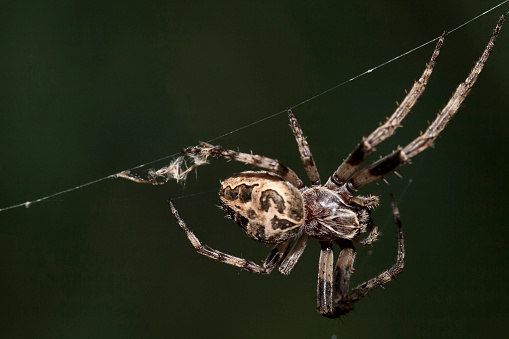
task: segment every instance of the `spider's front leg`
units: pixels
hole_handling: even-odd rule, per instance
[[[368,155],[374,151],[376,146],[386,139],[393,135],[403,120],[409,113],[412,108],[424,91],[435,66],[439,54],[445,38],[446,34],[445,32],[439,40],[435,48],[430,60],[420,78],[414,84],[394,113],[382,124],[367,137],[363,139],[343,162],[329,179],[326,185],[329,188],[335,190],[342,186],[347,180],[357,169],[368,156]]]
[[[262,265],[257,264],[254,262],[219,251],[208,246],[202,243],[188,227],[184,220],[180,216],[177,210],[171,200],[167,200],[172,212],[191,243],[198,253],[218,261],[241,268],[254,273],[263,274],[270,274],[276,265],[278,265],[283,255],[286,251],[289,245],[289,241],[274,246]]]
[[[418,137],[403,148],[399,149],[352,175],[350,179],[340,187],[339,191],[348,194],[355,192],[361,187],[371,182],[375,181],[397,169],[400,166],[409,163],[412,158],[421,152],[432,146],[434,142],[451,119],[456,113],[474,85],[486,62],[494,46],[497,37],[505,20],[506,16],[504,14],[499,20],[488,43],[479,59],[463,83],[458,86],[450,99],[442,110],[437,115],[434,121],[428,126],[427,130]]]

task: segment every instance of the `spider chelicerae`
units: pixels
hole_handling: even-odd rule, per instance
[[[259,274],[269,274],[277,266],[282,274],[288,275],[302,254],[310,237],[318,240],[321,246],[318,275],[317,300],[317,311],[325,317],[336,318],[349,312],[355,303],[375,288],[383,286],[402,272],[405,258],[404,238],[398,209],[392,197],[392,209],[398,229],[397,261],[388,269],[350,290],[349,286],[355,257],[354,243],[364,246],[370,245],[376,240],[379,233],[371,218],[371,210],[378,205],[379,199],[376,195],[360,196],[354,194],[364,185],[373,182],[394,171],[400,166],[410,162],[411,158],[430,147],[459,108],[471,89],[487,60],[505,18],[502,15],[482,55],[464,82],[458,86],[452,97],[425,132],[410,143],[364,168],[358,168],[378,144],[392,135],[423,92],[434,67],[446,34],[442,35],[437,44],[424,72],[392,115],[367,137],[363,139],[326,182],[322,185],[312,154],[300,126],[291,109],[287,109],[290,125],[297,143],[303,165],[310,181],[310,187],[305,186],[295,172],[277,160],[262,156],[238,152],[207,144],[183,149],[184,154],[203,159],[209,156],[251,164],[267,171],[247,171],[236,174],[222,182],[219,194],[221,204],[228,217],[234,220],[253,239],[274,246],[262,264],[224,253],[203,244],[188,227],[170,199],[171,210],[191,243],[199,253],[216,260]],[[123,173],[119,176],[138,182],[160,184],[155,180],[142,180]],[[335,267],[333,260],[333,242],[339,246],[340,252]],[[359,236],[367,232],[366,238]]]

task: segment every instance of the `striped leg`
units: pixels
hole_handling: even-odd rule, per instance
[[[397,150],[391,154],[377,161],[371,165],[354,174],[348,182],[344,186],[351,194],[361,187],[380,178],[385,175],[390,173],[400,166],[409,162],[411,158],[430,147],[457,111],[476,81],[494,46],[495,42],[506,16],[502,16],[498,22],[494,30],[491,38],[482,55],[464,82],[459,85],[451,98],[441,112],[439,112],[436,118],[430,125],[426,131],[402,149]]]
[[[352,308],[352,302],[349,301],[349,289],[350,279],[353,269],[353,265],[355,257],[355,249],[351,241],[344,241],[340,243],[341,249],[335,270],[333,264],[332,242],[322,242],[319,266],[318,283],[317,309],[319,313],[328,318],[336,318],[349,312]]]
[[[300,257],[304,251],[309,238],[306,234],[302,234],[297,240],[292,247],[289,253],[284,257],[279,266],[279,271],[285,275],[289,275],[291,271]]]
[[[344,303],[343,301],[347,299],[349,294],[349,288],[351,276],[353,272],[353,266],[355,258],[355,249],[353,243],[350,241],[345,241],[340,244],[341,250],[337,262],[334,274],[334,303],[336,306],[333,313],[334,318],[347,313],[352,309],[351,303]]]
[[[394,198],[391,195],[391,202],[395,221],[398,228],[398,248],[396,261],[393,266],[371,279],[361,284],[355,288],[347,295],[341,294],[349,282],[349,275],[344,284],[342,281],[339,283],[341,292],[338,296],[337,304],[335,314],[339,316],[348,312],[352,307],[353,303],[359,300],[375,288],[380,287],[393,280],[397,276],[402,273],[404,266],[405,252],[404,243],[404,239],[399,211],[396,205]]]
[[[319,174],[308,144],[304,136],[301,128],[290,107],[287,111],[290,122],[290,126],[297,142],[302,162],[308,176],[311,182],[311,186],[320,186],[321,184]]]
[[[304,187],[303,183],[294,171],[284,165],[278,160],[262,156],[238,152],[224,149],[218,146],[212,146],[206,145],[203,147],[201,146],[189,147],[181,151],[186,154],[192,154],[202,156],[211,156],[245,163],[269,170],[278,175],[298,188]]]
[[[403,271],[405,254],[403,231],[398,208],[392,195],[391,200],[393,210],[394,218],[398,228],[398,250],[395,264],[375,277],[361,284],[349,292],[350,279],[353,271],[353,266],[355,258],[355,249],[353,243],[348,240],[339,241],[338,243],[341,249],[337,262],[335,270],[333,268],[332,242],[322,242],[319,267],[318,282],[318,312],[329,318],[337,318],[347,313],[353,309],[353,304],[374,289],[382,286],[392,280]]]
[[[172,200],[167,200],[172,212],[180,225],[180,226],[197,252],[212,259],[229,264],[254,273],[263,274],[269,274],[279,262],[281,257],[285,252],[289,242],[283,243],[275,246],[271,251],[262,265],[257,264],[251,261],[238,257],[230,255],[212,248],[202,243],[188,227],[185,222],[181,217],[171,201]]]
[[[400,126],[401,121],[404,119],[418,99],[424,91],[429,78],[433,70],[446,34],[445,32],[439,40],[428,64],[426,68],[418,81],[414,83],[412,88],[390,118],[383,124],[382,124],[366,138],[361,141],[350,155],[343,162],[328,181],[327,186],[332,189],[342,185],[356,170],[369,154],[375,150],[375,146],[394,134],[396,129]]]
[[[332,242],[320,242],[321,246],[318,275],[317,296],[317,312],[327,317],[334,318],[333,291],[333,257]]]

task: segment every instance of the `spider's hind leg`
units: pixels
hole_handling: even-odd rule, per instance
[[[304,187],[303,183],[292,169],[282,164],[279,160],[257,155],[245,153],[224,149],[218,146],[213,146],[206,144],[208,145],[201,146],[189,147],[182,150],[182,153],[201,156],[212,156],[216,158],[220,158],[237,161],[253,165],[257,167],[267,169],[276,174],[293,185],[298,188]]]
[[[255,273],[262,274],[269,274],[279,263],[284,253],[286,252],[289,242],[284,242],[275,246],[269,254],[262,265],[257,264],[254,262],[222,252],[203,244],[189,228],[185,222],[180,216],[177,210],[171,200],[168,200],[168,203],[181,228],[185,233],[187,237],[197,252],[212,259]]]

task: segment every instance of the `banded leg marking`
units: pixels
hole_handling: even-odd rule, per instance
[[[245,163],[253,165],[257,167],[267,169],[278,175],[298,188],[304,187],[303,183],[294,171],[282,164],[279,160],[257,155],[250,154],[224,149],[218,146],[203,147],[199,146],[185,148],[182,152],[186,154],[193,154],[211,156]]]

